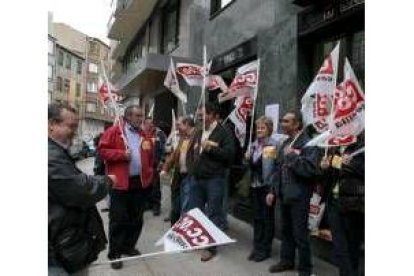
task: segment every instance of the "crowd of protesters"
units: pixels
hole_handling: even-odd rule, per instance
[[[177,140],[168,150],[166,135],[155,126],[152,118],[146,118],[142,108],[137,105],[128,106],[120,123],[108,128],[97,140],[96,177],[86,176],[76,169],[65,154],[69,145],[59,142],[59,136],[70,135],[65,116],[77,114],[74,110],[67,107],[49,106],[49,267],[63,267],[59,247],[53,247],[69,223],[51,221],[51,216],[66,221],[64,214],[74,212],[96,213],[94,204],[108,195],[109,221],[109,245],[108,258],[115,261],[111,265],[113,269],[122,269],[122,262],[116,260],[124,256],[132,256],[142,254],[136,247],[143,227],[143,212],[150,207],[154,215],[159,215],[161,194],[160,181],[168,174],[172,175],[171,188],[171,202],[169,218],[172,226],[186,212],[196,207],[203,211],[215,225],[223,230],[228,229],[226,203],[228,195],[229,173],[235,160],[237,141],[233,133],[222,122],[218,105],[208,103],[197,111],[196,117],[180,116],[176,122]],[[332,235],[334,260],[339,270],[339,275],[360,275],[364,272],[359,263],[360,249],[364,240],[364,168],[365,156],[363,151],[355,153],[364,146],[364,135],[360,135],[357,142],[351,145],[333,148],[328,151],[312,146],[305,146],[314,134],[311,126],[304,126],[301,114],[295,111],[287,111],[280,120],[285,139],[273,139],[274,128],[272,119],[263,116],[255,121],[254,140],[244,154],[244,162],[250,172],[250,195],[253,207],[253,226],[252,249],[246,256],[249,261],[261,262],[271,257],[272,243],[275,233],[275,205],[280,205],[281,243],[279,261],[268,269],[273,273],[297,269],[300,276],[311,275],[313,271],[310,235],[308,225],[310,200],[317,183],[323,183],[322,191],[327,207],[326,211]],[[79,192],[88,204],[84,206],[77,206],[79,200],[59,196],[72,192],[78,186],[86,192]],[[218,254],[216,246],[201,251],[201,261],[207,262]],[[91,256],[78,267],[82,268],[94,260],[106,242],[104,238]],[[58,162],[53,158],[57,151],[68,160],[65,170],[57,168]],[[73,184],[64,187],[65,179]],[[298,252],[298,263],[295,267],[296,251]]]

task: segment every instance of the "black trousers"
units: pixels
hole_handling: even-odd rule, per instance
[[[357,271],[364,269],[359,265],[359,261],[361,254],[361,246],[364,240],[364,213],[358,212],[351,212],[341,213],[339,210],[339,205],[336,199],[329,200],[328,209],[328,216],[331,232],[332,230],[332,236],[334,248],[334,258],[339,270],[341,276],[350,276],[363,275],[363,271]]]
[[[161,205],[161,191],[160,178],[158,173],[157,172],[154,176],[154,180],[153,181],[149,199],[147,203],[149,209],[160,209]]]
[[[253,204],[254,216],[253,226],[254,230],[254,237],[253,242],[254,252],[259,255],[261,254],[266,255],[270,255],[271,253],[273,237],[274,237],[275,219],[275,210],[273,205],[269,207],[266,203],[266,196],[269,189],[266,185],[265,187],[251,188],[250,190]]]
[[[138,240],[142,230],[143,224],[143,215],[147,198],[151,189],[152,188],[142,189],[139,177],[134,177],[129,179],[135,183],[134,188],[126,191],[117,190],[113,189],[111,192],[111,207],[109,211],[109,247],[108,258],[113,259],[126,252],[134,248]]]
[[[304,199],[293,203],[287,204],[281,204],[282,243],[281,248],[281,261],[292,264],[294,264],[295,258],[295,250],[298,249],[299,257],[299,262],[298,271],[311,273],[312,269],[310,241],[308,226],[309,204],[309,200]]]

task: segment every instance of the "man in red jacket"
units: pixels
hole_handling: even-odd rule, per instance
[[[123,255],[131,256],[141,254],[135,247],[141,232],[143,225],[143,214],[146,200],[150,193],[154,175],[154,144],[152,135],[144,132],[141,128],[144,116],[143,111],[139,105],[133,105],[126,108],[124,116],[124,122],[120,122],[104,132],[99,143],[98,150],[100,155],[104,160],[106,164],[106,173],[116,175],[118,182],[112,189],[110,195],[109,228],[109,247],[108,258],[112,260],[120,258]],[[122,268],[122,261],[111,263],[112,269],[118,269]]]

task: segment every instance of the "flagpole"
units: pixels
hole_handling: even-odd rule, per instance
[[[333,125],[334,117],[335,108],[334,97],[336,88],[338,72],[338,68],[339,66],[337,65],[335,72],[333,89],[331,101],[331,109],[330,118],[328,124],[329,127],[332,123]],[[324,155],[326,159],[327,155],[329,147],[329,140],[328,138],[324,154]],[[339,47],[338,51],[340,51],[340,40],[338,40],[337,46]],[[338,62],[339,64],[339,52],[338,54]]]
[[[201,95],[203,102],[203,130],[202,134],[204,135],[205,131],[205,112],[206,114],[205,107],[205,97],[206,81],[207,73],[208,75],[207,68],[207,54],[206,45],[204,45],[203,48],[203,78],[202,95]]]
[[[251,144],[252,140],[253,129],[254,123],[254,117],[256,105],[256,101],[258,92],[259,79],[260,73],[260,58],[256,61],[258,62],[257,69],[257,75],[256,86],[254,92],[253,100],[253,104],[251,116],[251,120],[249,138],[248,149],[246,150],[250,151]]]
[[[229,244],[237,242],[236,240],[232,240],[230,241],[219,243],[215,243],[204,245],[192,247],[184,249],[179,249],[168,251],[162,251],[154,252],[136,256],[120,258],[121,259],[116,259],[108,261],[96,262],[98,263],[92,263],[91,266],[95,266],[102,265],[110,264],[115,262],[124,261],[136,260],[139,259],[149,257],[160,255],[168,254],[172,254],[191,251],[208,248],[210,247]]]
[[[121,116],[120,111],[117,104],[116,103],[112,93],[109,81],[107,77],[105,67],[102,59],[101,61],[101,65],[104,77],[107,87],[109,97],[111,101],[111,103],[115,111],[115,121],[116,119],[118,121],[118,125],[121,132],[121,136],[124,142],[124,144],[127,151],[129,149],[127,141],[123,130],[121,124],[120,119],[121,121]]]

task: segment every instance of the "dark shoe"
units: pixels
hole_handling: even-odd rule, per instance
[[[278,264],[274,265],[273,265],[269,268],[269,272],[271,273],[284,272],[282,271],[293,270],[294,268],[294,266],[295,265],[284,262],[279,262]]]
[[[159,216],[160,214],[160,207],[155,207],[151,210],[153,210],[153,215],[155,216]]]
[[[255,251],[252,251],[249,255],[247,259],[250,261],[253,261],[255,257]]]
[[[262,254],[258,253],[257,255],[256,253],[253,260],[256,262],[261,262],[269,258],[270,256],[270,254]]]
[[[141,252],[138,250],[134,248],[127,251],[123,253],[126,255],[129,256],[134,256],[141,255]]]
[[[217,254],[216,251],[203,250],[201,255],[201,259],[199,259],[203,262],[206,262],[212,259]]]
[[[117,270],[121,269],[123,266],[123,262],[121,261],[118,261],[111,263],[111,268]],[[113,260],[118,259],[122,257],[120,256],[116,256],[112,259],[110,260]]]

